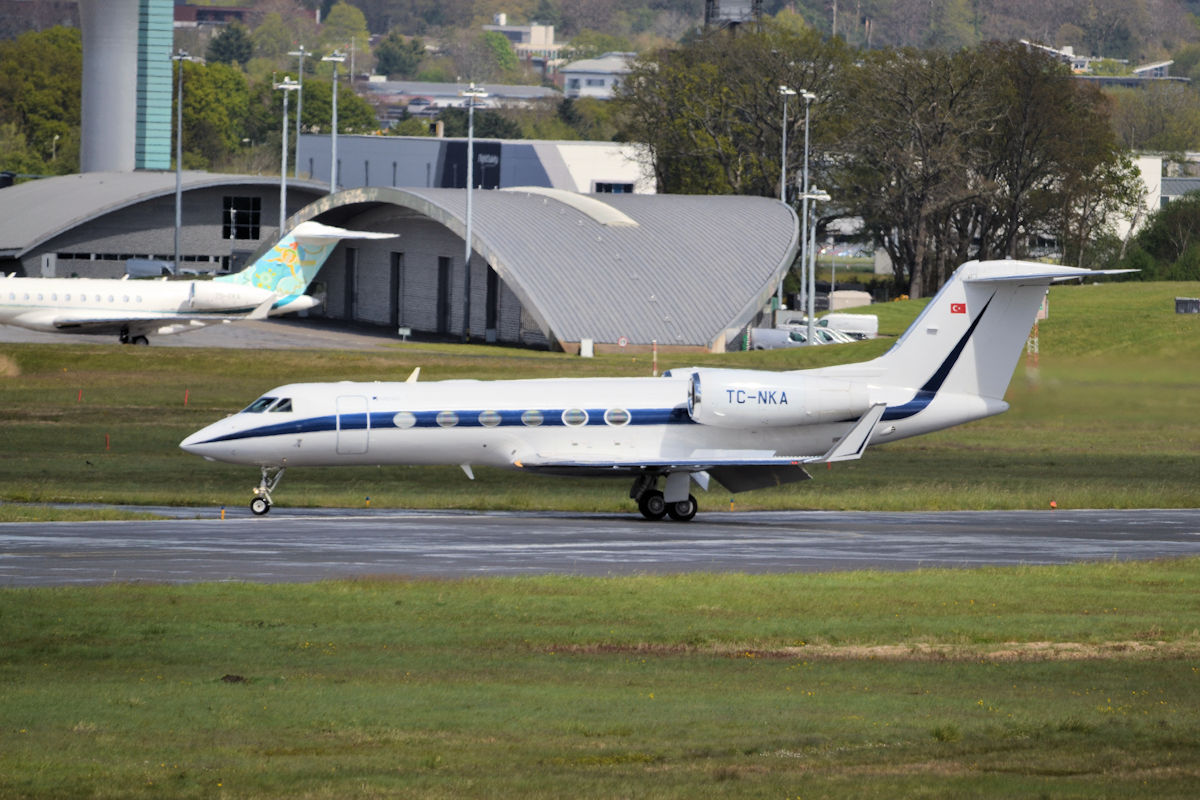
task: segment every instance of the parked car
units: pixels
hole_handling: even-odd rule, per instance
[[[750,330],[750,349],[761,350],[808,346],[807,327],[790,326],[781,328],[754,328]],[[848,343],[856,340],[835,330],[814,327],[814,345]]]

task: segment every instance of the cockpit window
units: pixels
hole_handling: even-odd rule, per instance
[[[282,398],[267,410],[270,412],[288,412],[292,411],[292,400],[289,398]]]
[[[261,397],[244,409],[243,413],[260,413],[264,411],[275,402],[279,398],[271,397]]]

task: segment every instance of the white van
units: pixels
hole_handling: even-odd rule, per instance
[[[868,339],[875,338],[878,334],[878,316],[873,314],[860,314],[838,313],[828,313],[817,320],[817,325],[823,327],[843,332],[857,339]]]

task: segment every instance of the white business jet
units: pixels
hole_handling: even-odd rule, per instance
[[[869,444],[891,442],[998,414],[1009,408],[1003,397],[1049,283],[1104,273],[1016,260],[964,263],[887,354],[861,363],[785,372],[702,368],[673,369],[661,378],[579,378],[493,381],[455,380],[418,383],[416,371],[406,382],[290,384],[271,390],[244,409],[185,438],[180,447],[208,459],[261,467],[262,477],[250,505],[254,514],[265,514],[286,467],[344,465],[461,465],[469,478],[474,464],[561,475],[633,477],[630,495],[647,519],[690,520],[698,508],[689,490],[692,481],[706,489],[712,479],[733,493],[808,479],[804,464],[858,459]]]
[[[346,238],[388,238],[395,235],[347,230],[308,221],[302,222],[256,262],[240,272],[207,280],[150,280],[8,277],[0,276],[0,323],[48,332],[118,336],[122,343],[147,344],[149,334],[165,335],[195,330],[215,323],[268,317],[312,308],[319,301],[304,292],[339,240]]]

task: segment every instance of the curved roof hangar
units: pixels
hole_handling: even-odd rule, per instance
[[[552,341],[569,346],[587,338],[599,343],[628,342],[721,349],[767,303],[798,250],[797,217],[791,208],[770,198],[735,196],[662,195],[580,195],[537,187],[473,192],[472,245],[516,295]],[[371,224],[394,220],[403,238],[403,219],[416,214],[438,222],[461,237],[465,237],[466,193],[461,189],[362,187],[323,197],[293,216],[290,225],[308,219],[355,227],[351,220],[370,211]]]

